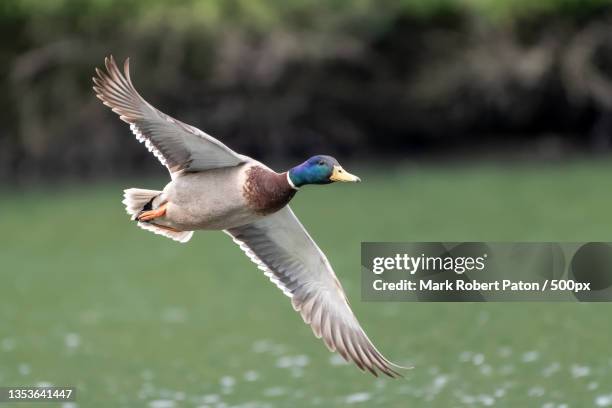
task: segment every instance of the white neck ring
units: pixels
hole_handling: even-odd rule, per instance
[[[292,181],[289,175],[289,171],[287,171],[286,175],[288,183],[294,190],[299,190],[299,187],[295,186],[295,185]]]

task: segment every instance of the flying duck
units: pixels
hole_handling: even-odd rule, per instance
[[[301,187],[311,184],[328,184],[334,182],[359,182],[360,178],[345,171],[335,158],[319,154],[284,172],[278,173],[258,161],[235,152],[221,142],[202,131],[162,113],[143,99],[132,84],[129,69],[129,58],[125,61],[123,74],[112,56],[105,59],[106,72],[97,68],[93,88],[98,98],[130,126],[132,132],[169,171],[171,180],[161,191],[132,188],[124,190],[124,206],[139,227],[183,243],[189,241],[195,230],[222,230],[232,238],[255,264],[290,298],[293,307],[311,327],[317,338],[322,338],[331,352],[336,351],[347,361],[352,361],[362,370],[376,375],[383,373],[391,377],[402,376],[395,369],[404,368],[389,361],[377,350],[360,325],[350,307],[345,293],[327,258],[310,236],[287,204]]]

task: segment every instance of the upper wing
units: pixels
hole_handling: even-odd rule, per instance
[[[171,174],[182,170],[191,171],[200,171],[217,168],[235,166],[245,161],[245,157],[236,153],[219,141],[198,129],[194,127],[183,123],[159,111],[144,100],[135,89],[131,81],[129,70],[129,59],[125,60],[124,69],[125,75],[121,73],[112,56],[105,59],[106,73],[96,67],[97,77],[93,78],[95,95],[119,115],[122,120],[130,124],[130,128],[140,142],[144,142],[148,149],[167,167]]]
[[[294,309],[299,312],[306,323],[310,324],[315,335],[323,339],[330,351],[338,351],[346,361],[351,360],[362,370],[366,369],[376,376],[379,371],[391,377],[402,376],[392,367],[399,367],[388,360],[377,350],[364,332],[350,308],[345,294],[327,259],[288,206],[276,213],[251,224],[226,231],[250,258],[287,296],[291,297]]]

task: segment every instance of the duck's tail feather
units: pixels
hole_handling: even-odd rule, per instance
[[[136,220],[138,216],[142,211],[146,211],[157,208],[160,204],[157,199],[163,191],[134,188],[124,190],[124,199],[122,202],[125,206],[127,213],[131,216],[132,220]],[[182,243],[189,241],[193,235],[193,231],[181,231],[168,227],[156,224],[152,222],[142,222],[140,221],[136,224],[141,228],[150,231],[156,234],[161,235]]]
[[[181,243],[185,243],[189,241],[193,235],[193,231],[180,231],[172,229],[149,222],[140,222],[140,220],[137,224],[141,229],[147,230],[159,235],[162,235],[169,238]]]
[[[161,191],[135,188],[130,188],[125,190],[124,191],[124,199],[122,202],[125,206],[127,213],[132,216],[132,220],[135,220],[140,213],[145,210],[151,210],[153,207],[153,200],[162,193]]]

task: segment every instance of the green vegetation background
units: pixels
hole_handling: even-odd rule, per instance
[[[1,191],[0,210],[1,240],[0,329],[0,385],[49,383],[78,387],[78,407],[319,406],[362,406],[411,407],[488,406],[605,406],[612,394],[610,306],[606,304],[481,304],[367,303],[360,302],[360,241],[451,241],[455,240],[528,241],[610,240],[611,166],[608,162],[583,161],[564,165],[488,165],[436,167],[424,166],[372,169],[356,163],[350,169],[364,178],[363,184],[306,188],[294,199],[294,210],[329,257],[348,293],[355,311],[377,346],[392,360],[416,366],[401,380],[376,379],[350,366],[340,365],[291,308],[288,299],[258,271],[223,233],[199,232],[189,244],[181,245],[139,229],[129,221],[120,202],[122,187],[160,188],[164,180],[133,180],[98,185]]]
[[[170,18],[180,19],[180,24],[203,23],[215,30],[223,29],[223,25],[237,23],[241,25],[266,31],[271,29],[270,25],[298,28],[303,24],[312,24],[333,29],[345,29],[340,25],[357,17],[365,18],[375,25],[377,17],[387,21],[399,15],[414,15],[427,18],[442,12],[464,12],[495,19],[518,18],[528,16],[535,17],[541,14],[556,14],[565,13],[573,15],[585,13],[609,4],[609,0],[543,0],[535,2],[528,0],[475,0],[471,1],[453,0],[400,0],[396,1],[356,0],[336,0],[325,2],[314,2],[307,0],[284,1],[280,0],[185,0],[169,6],[164,0],[90,0],[86,1],[70,0],[13,0],[3,2],[0,10],[7,18],[34,17],[78,16],[84,21],[90,18],[98,19],[106,15],[113,16],[119,21],[130,24],[136,16],[145,24],[158,22]]]
[[[9,0],[0,2],[0,88],[6,90],[0,101],[0,181],[12,184],[68,178],[87,180],[153,172],[157,165],[138,144],[125,144],[125,127],[93,97],[91,76],[110,53],[120,61],[131,56],[132,79],[143,96],[160,109],[217,137],[236,150],[273,164],[292,164],[316,152],[333,154],[346,159],[421,158],[441,153],[460,156],[469,153],[493,152],[521,157],[555,158],[580,152],[610,152],[612,81],[611,36],[612,4],[609,0],[412,0],[390,1],[360,0],[308,1],[220,0],[154,1],[86,0]]]

